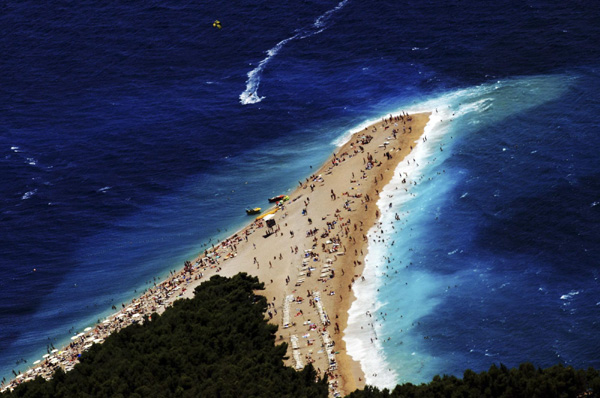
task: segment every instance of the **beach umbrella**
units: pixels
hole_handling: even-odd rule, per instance
[[[47,354],[43,355],[43,358],[47,358],[51,355],[50,354]]]
[[[88,331],[92,330],[92,328],[91,327],[87,327],[83,330],[87,332]]]
[[[55,349],[50,352],[52,353],[56,353],[60,350],[57,349]]]
[[[33,362],[34,365],[39,363],[42,361],[39,360],[37,360]]]
[[[71,340],[74,340],[78,338],[78,336],[73,336],[72,335]]]
[[[80,333],[76,336],[79,337],[81,337],[85,335],[84,333]]]

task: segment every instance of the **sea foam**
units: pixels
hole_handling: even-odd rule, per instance
[[[29,191],[23,194],[21,199],[24,200],[30,199],[33,196],[37,193],[37,189],[33,189],[35,190]]]
[[[416,340],[411,342],[414,346],[402,348],[400,352],[388,349],[386,333],[398,333],[387,329],[383,322],[377,323],[378,310],[386,311],[386,299],[378,292],[388,280],[385,274],[386,259],[399,257],[407,263],[410,258],[412,249],[398,244],[393,249],[382,242],[390,242],[398,231],[386,228],[394,222],[395,213],[400,212],[403,218],[411,218],[415,223],[414,216],[402,213],[406,206],[420,196],[442,195],[450,188],[437,186],[434,190],[425,177],[429,168],[441,163],[452,154],[450,149],[444,151],[448,133],[458,136],[461,132],[455,127],[458,121],[464,125],[492,122],[561,94],[564,89],[553,84],[561,78],[552,76],[507,80],[454,91],[410,107],[404,107],[391,114],[399,114],[403,108],[409,113],[432,112],[421,137],[416,137],[414,147],[409,156],[399,164],[390,183],[384,189],[377,204],[383,214],[376,225],[369,232],[369,248],[363,274],[365,281],[358,280],[352,288],[356,299],[349,311],[348,325],[344,337],[349,355],[360,363],[367,383],[382,388],[394,387],[398,382],[414,381],[436,366],[437,360],[418,349]],[[392,320],[386,318],[386,323],[393,324],[397,329],[408,328],[418,320],[432,312],[442,300],[436,296],[442,288],[442,282],[423,271],[405,271],[401,276],[411,281],[410,296],[400,299],[406,303],[394,303],[408,317]],[[533,86],[546,88],[547,97],[532,101],[522,94]],[[340,145],[347,141],[351,134],[378,120],[367,121],[338,139],[336,144]],[[418,241],[416,228],[411,233],[411,242]],[[406,332],[402,337],[391,335],[395,340],[408,339]],[[395,351],[394,360],[387,358]],[[383,227],[384,235],[377,235]],[[499,108],[499,112],[493,113],[494,108]]]
[[[339,148],[348,142],[354,134],[363,130],[369,126],[373,125],[373,124],[381,121],[381,118],[372,118],[374,119],[369,119],[359,124],[358,125],[347,130],[341,135],[334,139],[331,144]]]
[[[387,360],[383,345],[385,340],[379,338],[382,333],[382,325],[375,321],[381,317],[378,312],[386,303],[378,299],[378,291],[384,281],[379,272],[384,269],[385,258],[390,248],[381,240],[378,231],[390,224],[394,218],[394,212],[385,211],[388,207],[391,197],[393,197],[393,207],[396,209],[413,198],[412,193],[403,190],[395,190],[399,186],[407,186],[401,182],[404,177],[409,182],[417,181],[421,172],[417,164],[425,164],[427,158],[432,156],[435,152],[436,137],[444,134],[444,129],[440,127],[443,114],[438,113],[432,115],[424,130],[423,136],[427,136],[428,140],[423,142],[419,136],[415,141],[416,145],[410,156],[414,160],[409,163],[404,161],[400,163],[391,182],[384,188],[377,203],[378,207],[383,210],[382,215],[377,224],[371,228],[367,235],[369,239],[369,250],[365,259],[365,267],[363,273],[366,281],[358,280],[353,287],[353,291],[356,298],[349,311],[348,325],[344,337],[349,355],[360,362],[367,384],[374,385],[383,388],[390,388],[396,385],[401,377],[395,370],[396,366],[390,366]],[[389,241],[388,236],[384,236],[385,240]]]
[[[101,193],[105,193],[113,187],[110,186],[107,186],[103,187],[97,190],[96,192]]]

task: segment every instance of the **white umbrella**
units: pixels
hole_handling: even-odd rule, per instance
[[[42,361],[39,360],[37,360],[33,362],[34,365],[39,363]]]
[[[76,336],[79,337],[81,337],[85,335],[84,333],[80,333]]]
[[[60,350],[57,349],[55,349],[50,352],[52,353],[56,353]]]
[[[47,358],[51,355],[50,354],[47,354],[43,355],[43,358]]]
[[[87,332],[88,331],[92,330],[92,328],[91,327],[87,327],[83,330]]]
[[[78,336],[72,336],[71,339],[72,340],[78,339]]]

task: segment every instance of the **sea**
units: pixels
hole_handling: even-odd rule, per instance
[[[381,387],[429,381],[436,374],[461,375],[466,368],[479,372],[499,363],[511,367],[527,361],[541,367],[563,364],[579,368],[600,367],[600,89],[600,3],[592,1],[511,0],[491,2],[469,0],[437,1],[342,0],[190,2],[161,1],[131,2],[6,1],[0,4],[0,321],[0,376],[7,379],[107,315],[200,252],[248,222],[244,208],[267,205],[265,198],[290,191],[357,129],[392,113],[432,111],[429,125],[378,200],[383,214],[370,234],[363,282],[356,282],[345,339],[350,355],[360,362],[368,383]]]

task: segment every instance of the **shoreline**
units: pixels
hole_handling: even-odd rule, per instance
[[[411,115],[413,127],[416,127],[404,141],[405,148],[400,152],[397,161],[383,172],[382,189],[375,199],[377,207],[375,214],[370,217],[371,221],[371,225],[366,228],[366,239],[363,243],[364,253],[362,257],[362,265],[357,271],[364,276],[367,261],[370,253],[370,249],[368,240],[371,236],[371,232],[376,229],[379,222],[385,210],[380,204],[383,200],[382,195],[386,192],[388,185],[392,182],[394,175],[401,163],[412,151],[419,139],[424,133],[426,127],[430,119],[431,112],[419,112]],[[345,360],[350,366],[347,375],[350,379],[345,392],[347,394],[358,388],[364,388],[366,384],[363,365],[360,361],[345,350]],[[345,349],[347,343],[349,318],[353,304],[357,301],[356,289],[359,284],[352,284],[352,287],[350,299],[341,304],[343,316],[344,330],[342,341]],[[410,149],[406,148],[407,143]]]
[[[422,112],[397,121],[381,120],[355,132],[338,147],[334,156],[289,194],[291,201],[274,217],[280,230],[273,236],[266,238],[250,239],[244,250],[235,248],[235,256],[228,260],[228,267],[220,272],[225,276],[231,276],[239,272],[248,272],[259,277],[265,285],[264,295],[269,299],[272,295],[271,310],[272,321],[279,326],[277,343],[285,341],[289,344],[287,365],[294,367],[300,362],[313,361],[316,370],[322,375],[328,370],[326,341],[331,340],[335,343],[328,348],[336,354],[336,364],[330,373],[330,382],[333,386],[332,393],[339,390],[344,394],[365,386],[365,379],[360,363],[347,355],[345,337],[349,309],[356,299],[352,287],[364,271],[364,259],[368,252],[367,232],[376,224],[382,211],[376,204],[380,192],[391,180],[398,165],[409,154],[424,132],[431,113]],[[351,214],[353,223],[363,223],[350,243],[351,231],[342,231],[335,236],[345,254],[340,256],[339,250],[328,249],[329,253],[322,249],[325,242],[335,245],[329,236],[320,239],[313,235],[307,236],[307,228],[323,226],[323,222],[333,222],[337,215],[346,213],[339,207],[340,213],[335,214],[335,208],[323,203],[332,203],[339,206],[339,190],[347,189],[345,199],[354,201],[346,210]],[[345,172],[348,179],[364,165],[363,157],[371,151],[376,155],[388,152],[392,155],[390,159],[378,157],[380,164],[365,172],[362,178],[355,174],[354,186],[349,187],[340,175]],[[318,271],[318,266],[336,272],[334,278],[311,280],[307,273],[311,268],[306,258],[314,260],[318,258],[314,271]],[[314,292],[328,294],[319,298],[328,314],[321,323],[313,321],[323,317],[316,311]],[[359,137],[372,134],[369,144],[362,145],[365,150],[354,153],[350,150]],[[274,239],[280,241],[281,256],[273,255],[275,245],[269,245],[268,241]],[[302,249],[320,252],[317,257],[302,255]],[[347,229],[349,220],[338,216],[338,221]],[[389,139],[394,128],[398,130],[397,140]],[[333,335],[321,336],[329,327],[334,329]],[[326,350],[320,350],[314,345],[318,339]],[[408,121],[406,134],[399,129]],[[315,209],[321,221],[316,221],[312,213]],[[285,321],[292,321],[291,327],[283,327]],[[325,252],[330,258],[321,259],[320,254]],[[367,179],[376,170],[380,175]],[[288,244],[293,244],[291,252],[286,252]],[[330,196],[332,188],[336,194],[335,200]],[[364,211],[358,207],[366,205],[371,207]],[[339,293],[340,300],[335,300],[335,291]],[[302,209],[307,209],[308,214],[302,215]],[[293,301],[287,302],[287,297],[293,297]],[[360,194],[362,198],[350,198]],[[302,322],[293,322],[299,317]],[[352,272],[345,272],[352,266]],[[301,344],[306,338],[306,345]],[[387,140],[390,144],[383,146]]]
[[[381,215],[368,231],[369,249],[365,256],[365,265],[362,273],[371,279],[370,283],[353,285],[353,293],[361,298],[353,302],[348,311],[348,339],[352,348],[349,353],[356,362],[360,363],[367,384],[383,388],[393,389],[401,381],[401,376],[388,362],[384,347],[390,338],[379,339],[384,331],[382,328],[388,314],[379,311],[390,303],[379,301],[378,294],[380,288],[384,287],[386,278],[390,276],[384,267],[386,259],[399,237],[396,235],[393,241],[388,234],[397,227],[397,223],[406,217],[406,204],[415,198],[413,187],[422,182],[424,168],[436,161],[436,153],[445,145],[439,141],[446,131],[438,129],[445,124],[436,111],[429,118],[410,153],[410,159],[404,158],[407,162],[400,162],[395,169],[397,173],[386,183],[377,202]],[[404,228],[400,227],[395,233],[397,234]]]
[[[271,234],[262,234],[269,229],[264,220],[253,221],[198,255],[181,270],[169,273],[167,278],[100,323],[72,338],[72,343],[60,350],[53,350],[43,361],[0,388],[5,389],[36,376],[49,377],[58,366],[68,371],[76,364],[78,353],[103,340],[112,333],[135,322],[143,322],[144,317],[154,312],[161,313],[177,299],[191,296],[195,287],[205,279],[218,273],[226,277],[245,272],[258,277],[266,285],[262,293],[269,302],[268,318],[279,326],[276,343],[288,342],[288,359],[286,364],[299,369],[311,361],[320,375],[330,374],[330,395],[347,394],[366,385],[360,364],[347,353],[345,339],[349,310],[356,299],[352,287],[362,275],[368,248],[367,233],[378,221],[383,210],[376,205],[384,187],[390,182],[398,165],[413,148],[414,142],[422,135],[431,113],[389,116],[355,132],[336,149],[336,153],[293,191],[272,218],[276,224]]]

